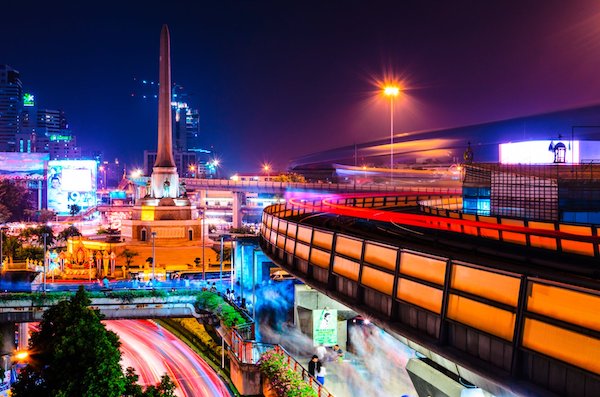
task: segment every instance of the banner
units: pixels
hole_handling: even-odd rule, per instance
[[[96,161],[88,160],[55,160],[48,163],[48,176],[47,191],[48,209],[56,211],[58,215],[68,215],[70,211],[70,206],[74,204],[79,205],[81,212],[96,205],[96,179],[97,165]]]
[[[320,309],[318,310],[313,310],[313,342],[315,347],[321,344],[325,346],[332,346],[338,343],[337,338],[337,310],[333,309]]]

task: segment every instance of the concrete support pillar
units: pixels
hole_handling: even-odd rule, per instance
[[[257,366],[253,364],[248,364],[240,363],[234,355],[229,351],[230,365],[230,377],[235,387],[242,396],[254,396],[261,395],[262,390],[261,385],[261,376]]]
[[[42,205],[42,181],[38,181],[37,186],[37,191],[38,195],[37,196],[38,202],[37,209],[40,210],[41,210],[43,206]]]
[[[241,210],[242,204],[245,200],[245,192],[232,192],[233,196],[232,215],[233,215],[232,226],[234,228],[238,228],[242,227],[242,214]]]
[[[199,190],[197,194],[198,194],[198,202],[197,204],[198,208],[205,208],[207,204],[207,191],[205,190]]]
[[[1,340],[0,351],[0,355],[4,356],[5,355],[12,355],[14,352],[16,347],[15,344],[15,323],[2,323],[0,326],[0,336]]]
[[[28,332],[28,324],[26,323],[19,323],[17,324],[18,336],[18,344],[17,349],[20,350],[26,350],[28,347],[28,341],[29,337]]]

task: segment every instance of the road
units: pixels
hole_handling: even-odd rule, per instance
[[[143,385],[149,385],[159,383],[161,375],[168,374],[177,386],[176,395],[182,397],[232,396],[225,384],[212,368],[190,348],[168,331],[152,321],[146,320],[120,320],[118,321],[105,321],[107,328],[117,333],[121,339],[122,362],[123,368],[133,366],[140,377],[139,382]]]

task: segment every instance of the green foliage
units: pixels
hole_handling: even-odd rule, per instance
[[[19,250],[21,249],[22,245],[19,239],[15,236],[11,236],[3,235],[3,244],[2,248],[3,252],[3,255],[11,259],[15,259]]]
[[[76,294],[69,300],[63,300],[45,312],[39,326],[39,330],[32,333],[29,346],[30,360],[19,376],[17,382],[13,384],[12,391],[14,397],[44,397],[48,396],[65,397],[75,396],[90,397],[120,397],[124,395],[135,397],[174,397],[175,385],[165,374],[158,385],[148,387],[144,392],[137,383],[138,377],[132,368],[128,368],[124,375],[120,365],[121,354],[119,350],[120,342],[118,336],[113,331],[108,331],[102,323],[102,316],[98,311],[89,308],[91,301],[81,285]],[[9,294],[16,298],[28,294]],[[60,294],[52,294],[51,298],[59,298]]]
[[[242,325],[247,323],[247,320],[232,306],[224,300],[221,296],[216,293],[208,291],[203,291],[198,294],[196,303],[201,309],[212,312],[227,326],[229,327]]]
[[[77,237],[82,235],[78,228],[73,225],[70,225],[70,226],[64,229],[59,233],[57,237],[58,239],[63,241],[67,241],[68,238]]]
[[[21,246],[17,249],[15,257],[13,258],[21,260],[29,259],[39,261],[43,260],[43,248],[39,247],[32,247],[34,246],[26,247]]]
[[[32,237],[36,242],[38,246],[43,247],[44,241],[44,234],[47,234],[46,238],[46,242],[47,246],[52,246],[54,242],[55,237],[52,228],[47,225],[43,224],[36,227],[32,227],[24,229],[20,236],[31,241]]]
[[[119,254],[119,256],[124,257],[127,265],[129,267],[133,261],[133,258],[139,255],[139,253],[133,250],[127,249],[127,247],[124,251]]]
[[[0,204],[0,223],[5,223],[9,221],[12,216],[12,212],[10,210],[7,206],[1,203]]]
[[[25,210],[32,208],[27,189],[23,184],[19,184],[10,180],[2,179],[0,182],[0,217],[4,219],[0,222],[15,221],[20,221],[25,219]]]
[[[71,204],[73,205],[69,205],[69,212],[71,216],[74,216],[78,214],[81,210],[81,206],[80,206],[77,204]]]
[[[141,290],[128,290],[104,292],[96,291],[87,293],[88,298],[108,298],[119,299],[126,303],[131,302],[137,298],[146,298],[151,297],[162,298],[170,296],[190,296],[195,294],[195,291],[185,290],[177,290],[168,292],[164,290]],[[44,294],[40,294],[36,292],[10,292],[0,294],[0,303],[5,302],[19,300],[32,300],[34,305],[42,305],[72,298],[75,293],[67,291],[56,292],[52,291]]]
[[[306,183],[306,180],[304,176],[294,173],[286,173],[288,174],[283,174],[273,177],[272,180],[276,182],[297,183]]]
[[[28,209],[23,212],[25,216],[28,220],[36,222],[45,223],[56,219],[56,213],[52,210],[45,209],[37,210]]]
[[[222,347],[211,337],[204,324],[198,322],[198,320],[194,318],[179,318],[177,319],[171,319],[171,321],[177,324],[186,331],[195,337],[195,344],[199,344],[212,353],[214,357],[219,357],[219,364],[222,351]]]
[[[272,349],[264,353],[261,357],[258,363],[260,372],[269,380],[275,393],[280,397],[318,397],[316,392],[307,382],[303,380],[301,375],[290,368],[284,355]]]
[[[102,317],[99,312],[89,308],[90,300],[81,286],[79,290],[71,300],[61,302],[47,310],[44,314],[38,331],[32,333],[29,346],[30,362],[13,386],[13,396],[91,396],[121,397],[125,388],[125,379],[120,366],[119,338],[116,334],[107,330],[101,322]]]
[[[229,262],[231,259],[231,248],[228,246],[224,246],[223,249],[223,262]],[[217,259],[220,263],[221,260],[220,256],[221,252],[220,243],[216,243],[218,244],[214,244],[211,248],[217,253]]]

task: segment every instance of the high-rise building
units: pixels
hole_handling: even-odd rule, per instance
[[[186,101],[188,96],[184,91],[182,86],[174,85],[172,92],[172,99],[171,103],[172,115],[172,124],[174,151],[184,152],[188,150],[199,149],[199,113],[197,109],[192,109]]]
[[[19,72],[8,65],[0,65],[0,151],[15,151],[16,135],[20,132],[19,127],[19,119],[22,106],[22,100],[23,90]]]

